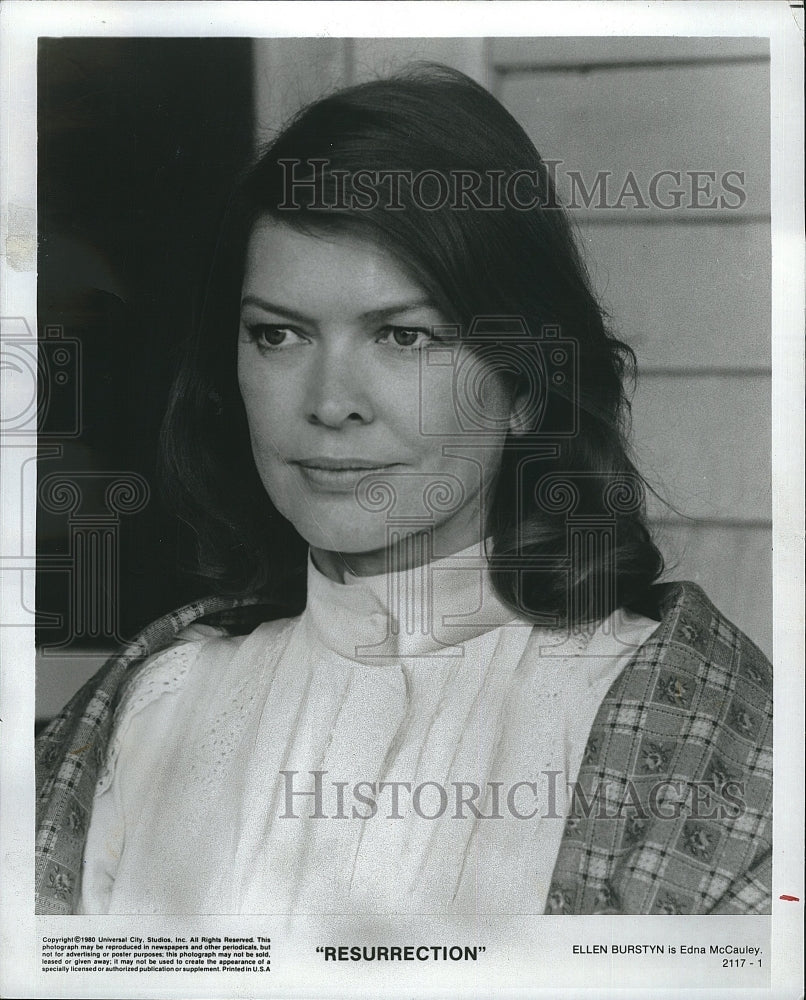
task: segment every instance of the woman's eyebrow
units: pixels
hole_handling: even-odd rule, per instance
[[[245,295],[241,301],[241,307],[249,305],[257,306],[265,310],[298,322],[307,323],[314,323],[313,319],[295,310],[274,303],[255,295]]]
[[[374,309],[361,314],[360,318],[363,320],[377,320],[386,318],[422,307],[434,309],[436,308],[431,300],[425,298],[404,302],[392,304]]]
[[[431,309],[437,309],[430,299],[424,298],[403,302],[390,304],[360,314],[359,319],[369,321],[376,321],[423,307]],[[250,294],[243,297],[241,301],[241,307],[252,305],[257,306],[265,310],[298,322],[313,324],[315,319],[288,307],[273,303],[259,296]]]

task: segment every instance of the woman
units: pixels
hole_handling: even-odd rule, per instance
[[[608,333],[544,164],[520,127],[489,93],[459,73],[434,67],[337,93],[299,113],[238,188],[222,237],[205,318],[175,387],[165,432],[166,465],[177,509],[198,533],[201,569],[225,595],[184,608],[149,628],[84,689],[42,737],[38,893],[42,912],[767,913],[770,869],[769,664],[692,584],[653,586],[663,564],[643,521],[643,483],[627,455],[625,380],[632,351]]]

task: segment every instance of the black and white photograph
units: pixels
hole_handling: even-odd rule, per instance
[[[4,90],[8,178],[3,196],[3,582],[4,858],[4,995],[221,996],[575,995],[599,982],[608,997],[625,988],[796,997],[802,905],[802,793],[803,101],[792,56],[804,9],[784,3],[598,3],[184,4],[64,4],[52,23],[10,3],[21,85]]]

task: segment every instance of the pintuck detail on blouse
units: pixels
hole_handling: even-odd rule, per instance
[[[121,745],[113,780],[98,787],[84,855],[81,912],[277,912],[404,913],[538,912],[542,909],[562,834],[562,818],[550,803],[549,775],[574,778],[598,704],[632,652],[658,625],[649,619],[617,612],[578,637],[523,621],[495,595],[475,547],[420,567],[336,583],[309,564],[306,610],[298,619],[264,623],[246,638],[203,640],[178,684],[170,648],[138,669],[115,716],[113,743]],[[321,810],[332,822],[324,823],[304,808],[288,821],[289,768],[297,802],[307,802],[312,775],[322,775]],[[523,837],[522,807],[508,796],[511,788],[531,794],[527,837]],[[369,791],[374,801],[370,813],[356,796]],[[391,806],[389,787],[402,789],[399,806]],[[554,795],[564,805],[565,780]],[[470,791],[473,808],[461,801]]]
[[[682,583],[652,588],[659,625],[610,686],[595,714],[578,772],[576,795],[565,824],[545,904],[545,914],[624,914],[768,913],[771,899],[771,667],[758,649],[714,608],[696,584]],[[95,792],[107,786],[117,750],[109,734],[122,730],[120,714],[141,711],[146,701],[175,689],[193,675],[193,651],[260,620],[267,613],[258,603],[217,599],[192,604],[154,623],[85,685],[39,738],[37,746],[38,802],[36,886],[38,913],[75,913],[81,890],[82,856]],[[204,627],[175,646],[182,630],[194,622]],[[131,677],[138,677],[136,700],[125,699]],[[140,677],[137,668],[167,646],[168,652],[151,660]]]

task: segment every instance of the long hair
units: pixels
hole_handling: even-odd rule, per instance
[[[200,572],[230,593],[257,592],[294,610],[303,606],[306,544],[272,504],[256,472],[235,372],[240,290],[247,242],[256,218],[267,215],[299,230],[347,232],[380,242],[408,270],[475,350],[495,342],[495,329],[516,327],[520,335],[505,340],[515,359],[503,364],[517,382],[530,384],[535,398],[524,435],[508,440],[488,511],[492,580],[502,599],[532,620],[597,621],[618,606],[636,602],[664,566],[645,524],[645,486],[628,453],[629,400],[624,387],[634,373],[634,352],[608,331],[604,313],[594,295],[565,210],[558,204],[549,170],[521,127],[491,94],[458,71],[430,65],[337,92],[300,111],[239,182],[222,228],[201,321],[189,345],[172,394],[163,432],[164,475],[175,509],[196,530]]]

